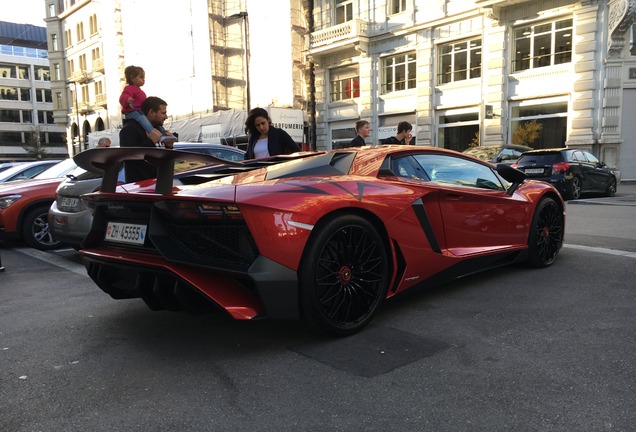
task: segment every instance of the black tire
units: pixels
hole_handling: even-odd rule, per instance
[[[615,196],[617,189],[617,183],[615,178],[611,177],[606,190],[606,196],[611,197]]]
[[[564,217],[563,210],[559,204],[553,198],[545,197],[538,204],[535,210],[529,235],[528,245],[529,257],[529,264],[534,267],[541,268],[550,266],[555,260],[562,245],[564,236]]]
[[[305,320],[314,328],[320,332],[332,336],[346,336],[357,332],[367,325],[372,319],[386,296],[389,283],[389,269],[388,256],[385,244],[377,229],[366,219],[353,215],[341,215],[318,225],[304,252],[299,272],[301,306]]]
[[[580,198],[582,191],[582,186],[580,178],[574,176],[572,179],[570,192],[569,199],[574,200],[576,200]]]
[[[49,229],[48,220],[48,214],[49,206],[41,206],[33,209],[28,212],[23,221],[22,230],[22,238],[31,247],[41,250],[50,250],[59,247],[61,243],[54,240]]]

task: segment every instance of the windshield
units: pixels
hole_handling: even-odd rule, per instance
[[[76,164],[71,157],[56,164],[34,177],[36,179],[47,179],[64,177],[68,173],[72,170],[76,168]]]

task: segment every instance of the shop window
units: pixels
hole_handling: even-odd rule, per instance
[[[479,132],[479,113],[474,109],[463,109],[461,110],[449,110],[444,112],[440,112],[438,116],[438,146],[460,152],[466,150]]]
[[[567,118],[568,104],[566,100],[552,99],[541,101],[534,100],[511,103],[511,114],[510,141],[513,144],[527,145],[536,149],[565,147],[565,143],[567,138]],[[536,130],[536,134],[531,132]]]

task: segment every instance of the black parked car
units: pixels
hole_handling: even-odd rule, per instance
[[[525,152],[513,166],[522,171],[531,179],[549,182],[558,189],[564,199],[578,199],[583,193],[599,193],[614,197],[617,189],[617,182],[615,174],[605,163],[601,162],[592,154],[584,150],[568,148],[559,148],[557,149],[544,149]]]

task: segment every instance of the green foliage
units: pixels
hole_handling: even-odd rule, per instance
[[[48,153],[42,140],[42,134],[40,128],[37,126],[32,127],[31,131],[26,133],[26,143],[21,147],[26,151],[28,155],[36,160],[42,160],[47,153]]]

